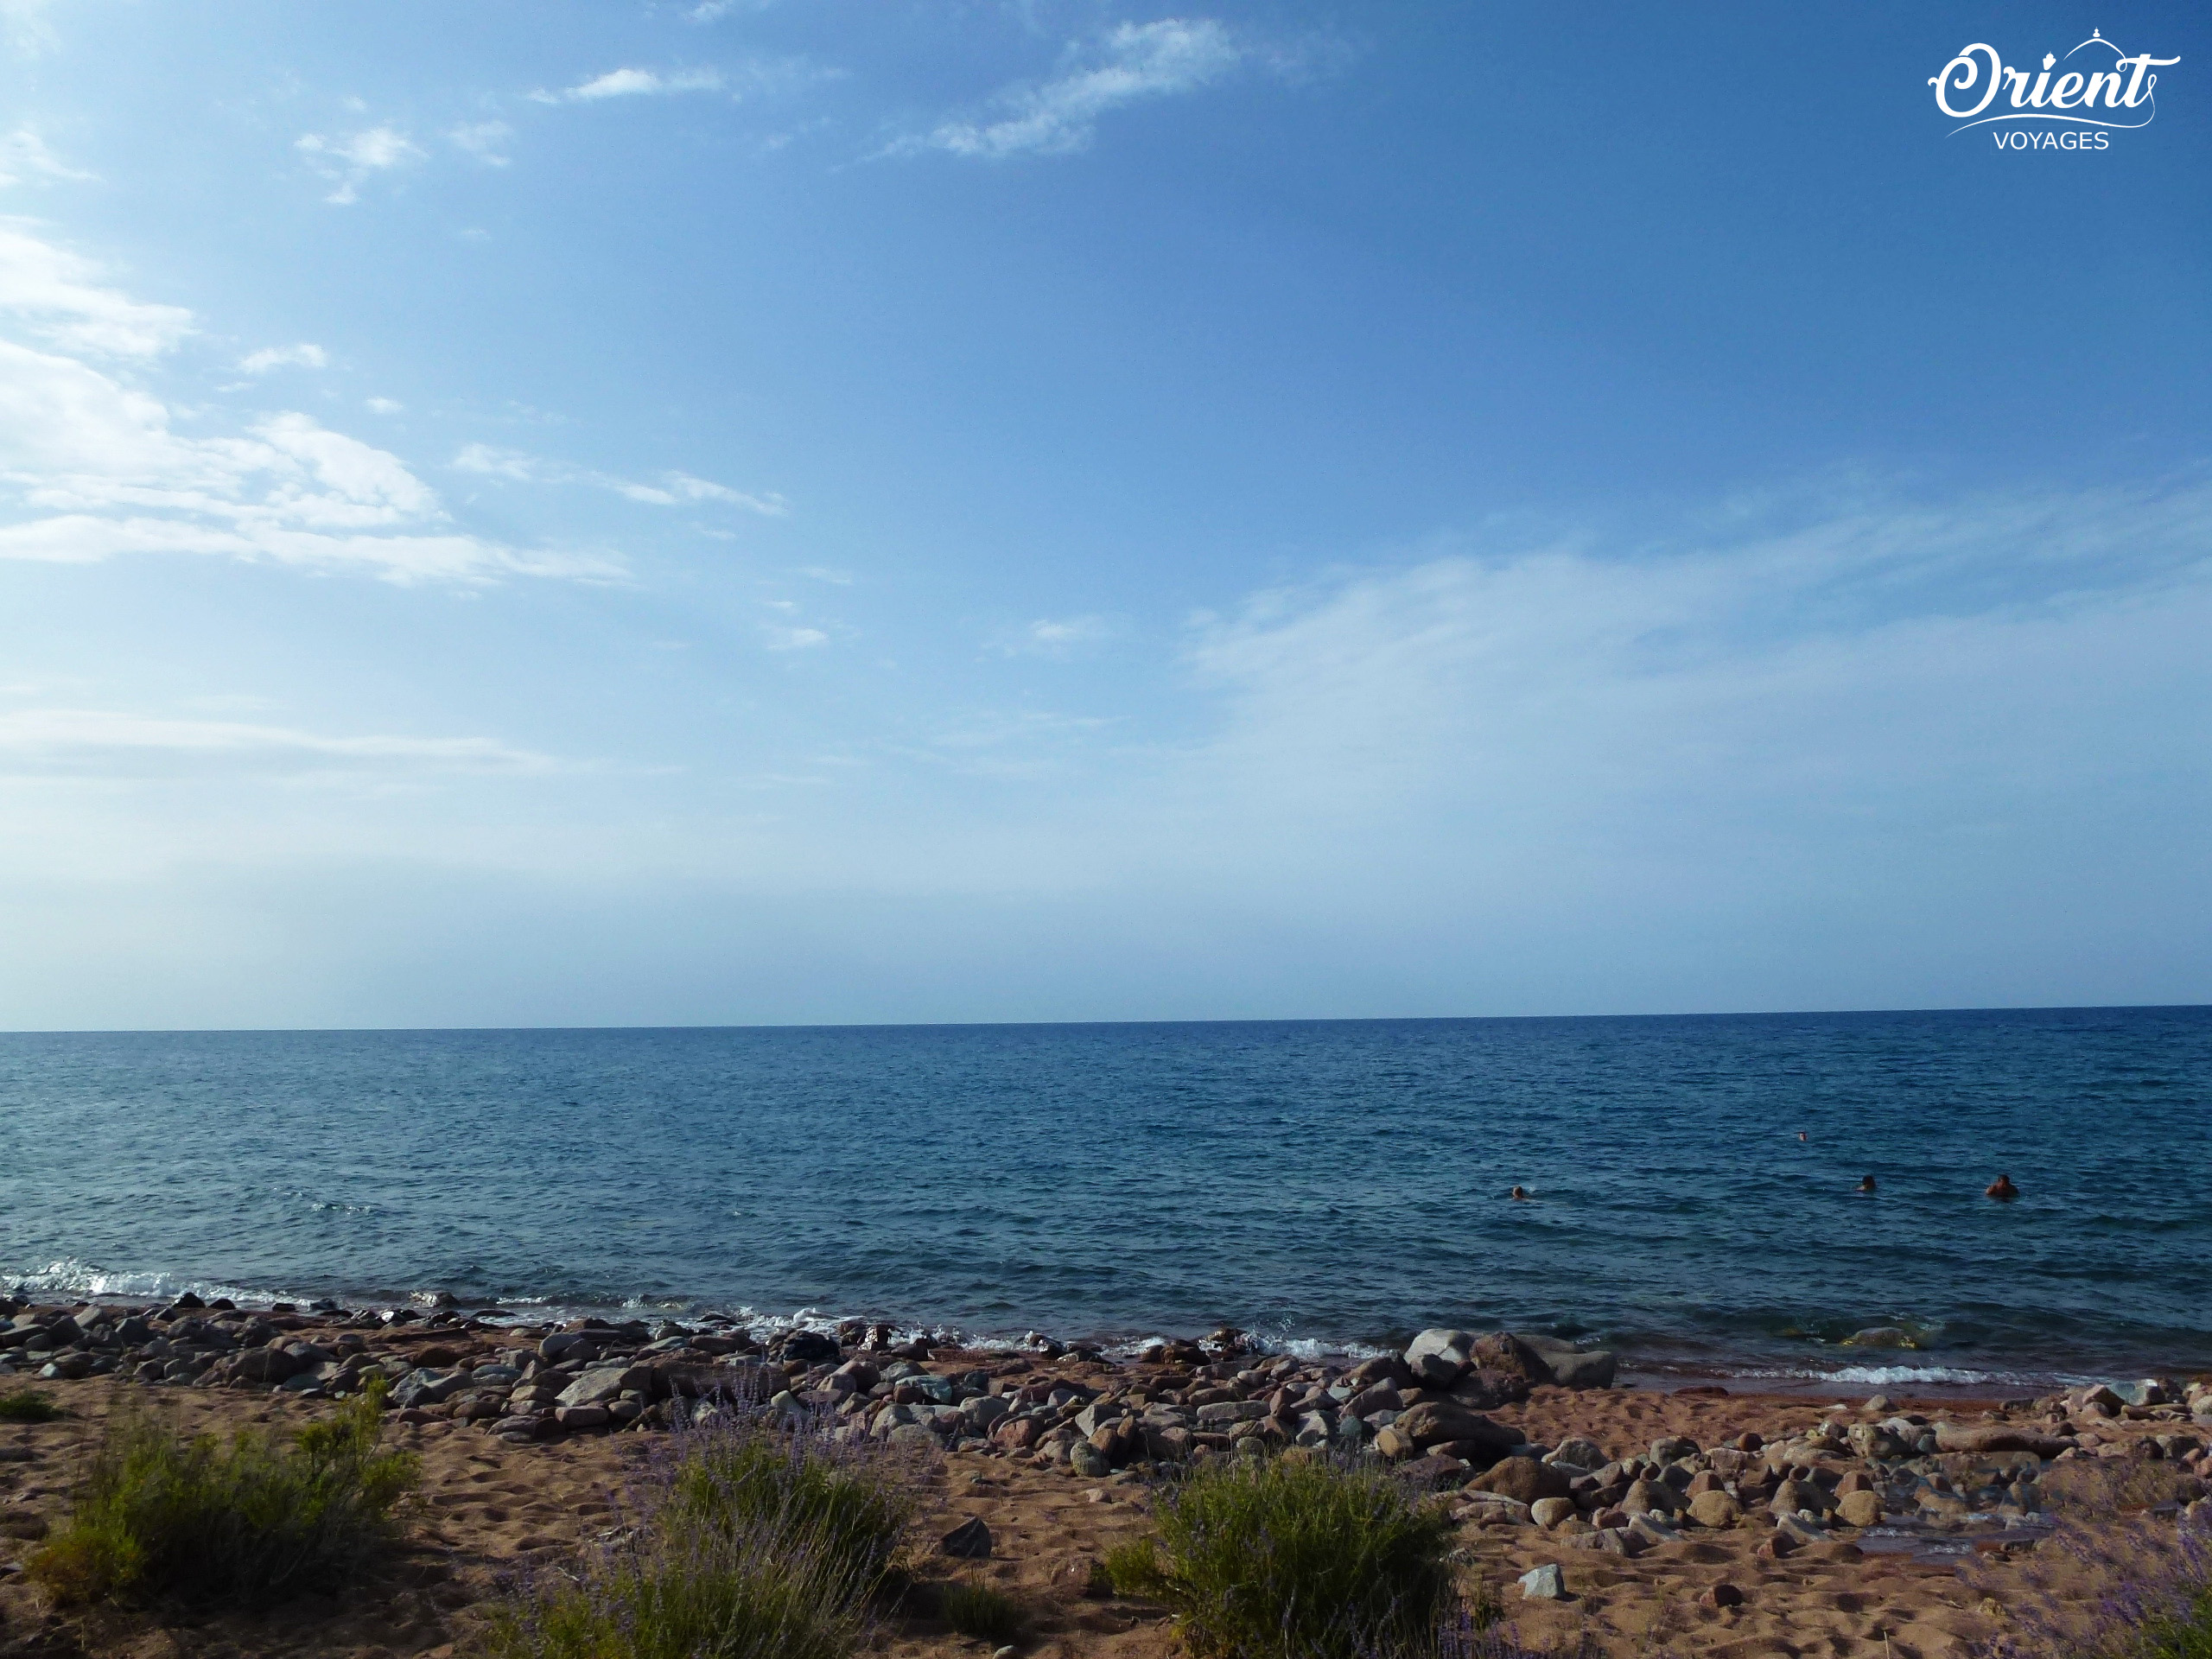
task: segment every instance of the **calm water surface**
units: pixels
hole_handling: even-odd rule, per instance
[[[386,1300],[448,1288],[472,1300],[864,1313],[987,1333],[1195,1333],[1226,1319],[1288,1341],[1364,1344],[1434,1323],[1545,1329],[1625,1343],[1647,1367],[1804,1374],[2045,1376],[2212,1364],[2212,1009],[1032,1027],[0,1036],[0,1282],[147,1295],[181,1287]],[[1840,1339],[1884,1324],[1915,1332],[1920,1352],[1874,1352]],[[2024,1192],[2010,1206],[1980,1196],[1999,1169]]]

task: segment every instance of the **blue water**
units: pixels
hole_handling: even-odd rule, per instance
[[[181,1288],[386,1301],[448,1288],[471,1301],[865,1314],[982,1334],[1200,1332],[1225,1319],[1289,1342],[1371,1344],[1432,1323],[1544,1329],[1623,1342],[1645,1367],[1810,1374],[2047,1376],[2212,1366],[2212,1008],[1769,1016],[1028,1027],[390,1033],[0,1035],[0,1282],[144,1295]],[[1889,1354],[1837,1344],[1855,1329],[1891,1323],[1919,1332],[1923,1351]],[[2023,1189],[2009,1206],[1980,1196],[2000,1168]]]

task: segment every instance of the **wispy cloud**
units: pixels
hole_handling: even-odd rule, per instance
[[[365,405],[372,412],[384,416],[396,415],[404,411],[404,405],[397,400],[384,397],[372,397],[365,399]]]
[[[1096,616],[1077,616],[1061,619],[1039,619],[999,635],[992,642],[993,648],[1004,655],[1066,656],[1103,641],[1112,634],[1112,626],[1106,619]]]
[[[328,366],[327,354],[318,344],[302,342],[288,347],[266,347],[253,352],[239,361],[238,367],[243,372],[259,375],[281,367],[297,367],[319,370]]]
[[[192,313],[184,308],[136,301],[99,281],[99,270],[90,262],[38,236],[31,220],[0,219],[0,310],[23,319],[37,336],[55,346],[117,357],[149,357],[168,350],[193,328]]]
[[[505,151],[513,134],[511,125],[500,120],[461,124],[450,130],[446,136],[454,146],[486,166],[506,167],[512,159]]]
[[[0,187],[9,187],[29,181],[86,181],[96,175],[68,166],[54,155],[35,129],[25,124],[0,137]]]
[[[336,736],[289,728],[235,721],[177,718],[106,709],[56,708],[0,712],[0,774],[119,777],[219,772],[353,775],[400,772],[483,774],[542,774],[562,769],[550,756],[481,738],[429,738],[380,734]]]
[[[28,515],[0,526],[0,558],[60,563],[92,563],[130,553],[194,553],[373,574],[395,581],[485,582],[512,575],[610,577],[620,566],[597,556],[525,552],[456,530],[434,493],[396,456],[295,411],[266,416],[242,429],[198,436],[177,430],[165,404],[75,353],[145,359],[169,347],[192,328],[192,315],[181,308],[143,305],[102,283],[90,261],[37,238],[20,224],[0,226],[0,313],[22,318],[45,348],[0,339],[0,478]]]
[[[325,200],[336,205],[349,205],[358,200],[359,187],[371,176],[423,160],[426,153],[396,128],[380,125],[340,137],[309,133],[295,141],[297,150],[315,163],[319,171],[335,186]]]
[[[810,626],[772,626],[764,631],[768,648],[776,651],[805,650],[826,645],[830,640],[829,633]]]
[[[766,516],[779,517],[788,513],[788,505],[779,494],[743,492],[679,471],[664,472],[655,483],[642,482],[486,444],[473,442],[461,449],[453,464],[459,470],[521,482],[561,485],[582,485],[607,490],[634,501],[659,506],[711,502],[731,505]]]
[[[945,121],[930,131],[897,140],[883,154],[908,154],[929,149],[985,159],[1070,154],[1091,143],[1100,117],[1131,104],[1195,92],[1251,64],[1287,73],[1305,60],[1303,55],[1244,36],[1217,20],[1202,17],[1120,23],[1096,43],[1070,47],[1059,74],[1047,80],[1006,88],[977,116]]]
[[[594,102],[614,99],[655,96],[721,90],[726,83],[721,70],[709,67],[664,72],[635,67],[618,68],[559,92],[540,90],[530,95],[538,102]]]

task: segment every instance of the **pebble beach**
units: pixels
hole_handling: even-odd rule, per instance
[[[448,1654],[517,1569],[558,1563],[620,1511],[625,1469],[673,1427],[715,1411],[763,1410],[824,1436],[883,1440],[929,1471],[928,1572],[998,1583],[1035,1609],[1029,1650],[1072,1656],[1167,1653],[1172,1638],[1158,1611],[1103,1592],[1091,1566],[1114,1541],[1142,1528],[1149,1484],[1195,1460],[1272,1454],[1372,1457],[1452,1514],[1468,1584],[1490,1587],[1528,1641],[1593,1640],[1604,1652],[1825,1652],[1840,1656],[1961,1654],[2004,1630],[2006,1573],[2027,1573],[2055,1526],[2125,1490],[2133,1517],[2172,1527],[2203,1522],[2212,1387],[2188,1377],[2122,1379],[2030,1398],[1806,1397],[1708,1383],[1666,1389],[1623,1384],[1614,1354],[1545,1338],[1433,1328],[1397,1351],[1355,1360],[1268,1353],[1234,1329],[1118,1355],[1039,1337],[1019,1349],[942,1347],[866,1322],[755,1333],[730,1320],[530,1323],[493,1310],[219,1305],[189,1295],[164,1305],[0,1303],[0,1389],[30,1383],[64,1407],[54,1423],[0,1427],[0,1654]],[[270,1619],[225,1616],[174,1629],[153,1614],[100,1613],[101,1630],[42,1607],[14,1560],[46,1533],[101,1421],[119,1406],[156,1410],[192,1427],[299,1422],[381,1380],[391,1436],[423,1454],[427,1488],[404,1556],[382,1580]],[[888,1621],[876,1644],[912,1654],[972,1652],[957,1637],[912,1618]]]

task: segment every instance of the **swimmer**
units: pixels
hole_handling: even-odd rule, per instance
[[[1522,1185],[1515,1185],[1510,1190],[1509,1196],[1510,1199],[1516,1201],[1529,1201],[1530,1196]]]
[[[2018,1190],[2011,1181],[2008,1174],[2000,1173],[1997,1179],[1985,1189],[1985,1197],[2001,1201],[2009,1201],[2018,1197]]]
[[[1877,1185],[1875,1178],[1870,1174],[1863,1177],[1856,1190],[1859,1193],[1870,1195],[1877,1192]]]
[[[1808,1134],[1804,1131],[1801,1130],[1798,1134],[1797,1137],[1801,1142],[1806,1142],[1808,1139]]]

